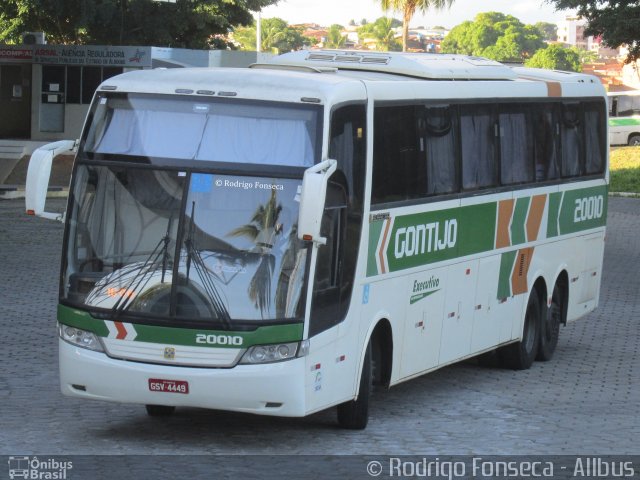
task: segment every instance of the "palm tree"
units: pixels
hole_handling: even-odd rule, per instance
[[[393,19],[388,17],[382,17],[375,22],[373,33],[376,40],[376,49],[382,51],[395,51],[399,49],[399,44],[395,37],[396,32],[393,26]]]
[[[254,304],[255,308],[259,309],[263,317],[268,313],[271,303],[271,285],[275,263],[275,258],[271,251],[274,245],[276,236],[282,232],[282,225],[278,221],[283,206],[277,203],[276,190],[272,190],[270,198],[264,205],[260,205],[254,213],[249,223],[241,226],[229,232],[228,236],[249,238],[255,245],[250,252],[259,254],[260,262],[250,282],[248,291],[249,297]]]
[[[329,28],[325,45],[326,48],[337,49],[343,48],[346,42],[346,37],[342,35],[342,31],[343,27],[337,24],[333,24]]]
[[[427,10],[432,7],[438,10],[450,7],[454,0],[379,0],[384,11],[391,10],[402,13],[403,19],[403,33],[402,37],[403,51],[407,50],[408,35],[410,22],[415,13],[419,9],[422,13],[426,13]]]

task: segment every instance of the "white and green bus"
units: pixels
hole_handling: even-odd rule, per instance
[[[97,89],[77,151],[66,214],[58,312],[61,392],[73,397],[143,404],[150,415],[169,415],[178,405],[282,416],[305,416],[337,405],[338,423],[347,428],[365,428],[372,386],[388,387],[464,359],[492,352],[506,368],[523,369],[553,356],[561,325],[587,314],[598,306],[607,208],[607,96],[597,79],[587,75],[507,67],[482,58],[446,55],[325,51],[298,52],[278,56],[270,64],[244,69],[178,69],[131,72],[109,79]],[[31,158],[27,209],[44,217],[44,193],[52,154],[74,142],[46,147]]]
[[[640,91],[634,89],[633,91],[613,92],[608,92],[609,120],[609,141],[610,145],[623,145],[636,146],[640,145]]]

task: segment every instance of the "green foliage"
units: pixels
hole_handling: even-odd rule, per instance
[[[615,192],[627,192],[640,194],[640,147],[623,147],[611,150],[610,157],[610,191]]]
[[[441,44],[441,52],[446,53],[455,53],[485,57],[504,62],[520,62],[532,56],[536,51],[545,46],[541,33],[535,26],[523,24],[515,17],[497,12],[479,13],[473,21],[467,21],[453,28]]]
[[[395,37],[395,28],[403,24],[395,18],[385,17],[379,17],[374,23],[370,23],[359,28],[358,31],[358,35],[361,41],[366,38],[369,39],[374,39],[376,43],[376,50],[383,51],[401,51],[402,47],[400,43]]]
[[[262,50],[271,52],[277,54],[299,49],[312,43],[311,39],[304,37],[301,30],[288,25],[286,21],[275,16],[274,18],[262,19],[261,42]],[[256,51],[256,27],[255,23],[249,27],[239,27],[234,31],[233,36],[234,40],[240,44],[242,50]]]
[[[454,0],[378,0],[384,11],[393,10],[391,11],[402,13],[403,23],[402,50],[406,51],[407,47],[409,26],[410,22],[417,10],[425,13],[431,8],[438,10],[450,7]]]
[[[545,22],[538,22],[533,25],[543,34],[544,40],[549,41],[557,41],[557,25],[553,23]]]
[[[552,44],[545,48],[539,50],[529,59],[525,63],[526,67],[540,68],[552,70],[558,70],[580,72],[582,68],[580,57],[580,52],[574,47],[568,49],[556,44]]]
[[[346,36],[342,36],[343,26],[338,24],[334,24],[329,27],[327,39],[324,45],[327,48],[334,49],[338,49],[343,48],[346,42]]]
[[[156,2],[152,0],[104,0],[98,1],[76,0],[1,0],[0,5],[0,42],[19,42],[21,33],[25,31],[44,31],[50,44],[64,44],[152,45],[191,48],[210,48],[216,34],[226,34],[233,25],[249,25],[252,21],[251,12],[272,4],[276,0],[176,0],[176,3]]]
[[[587,20],[586,35],[602,36],[603,43],[612,48],[616,48],[623,44],[629,45],[629,54],[626,60],[630,62],[640,59],[640,2],[636,0],[613,1],[595,0],[546,0],[550,3],[555,5],[557,9],[576,9],[578,15]]]

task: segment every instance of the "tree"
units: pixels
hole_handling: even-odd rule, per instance
[[[289,26],[285,20],[275,17],[273,18],[262,19],[261,26],[261,42],[262,50],[271,52],[277,54],[299,49],[311,43],[307,38],[302,35],[302,30]],[[251,51],[256,50],[256,26],[254,22],[254,25],[247,27],[240,27],[236,28],[233,34],[233,39],[240,44],[242,49]]]
[[[450,7],[454,0],[380,0],[382,8],[386,11],[391,10],[402,13],[403,19],[402,51],[406,51],[407,47],[410,22],[417,9],[424,13],[430,8],[434,8],[440,10]]]
[[[538,22],[533,25],[542,33],[542,35],[546,41],[557,41],[557,25],[553,23],[545,22]]]
[[[346,36],[342,35],[342,31],[344,30],[344,27],[338,24],[334,24],[329,27],[327,39],[324,43],[325,48],[338,49],[343,48],[346,42]]]
[[[263,317],[268,314],[271,302],[271,282],[275,265],[275,257],[271,251],[275,242],[276,236],[282,234],[282,226],[278,221],[283,206],[277,201],[276,190],[272,190],[270,198],[265,204],[258,207],[249,222],[229,232],[228,236],[235,237],[246,237],[256,245],[250,251],[258,255],[259,264],[250,282],[248,289],[248,294],[256,309],[259,309]]]
[[[479,13],[473,21],[467,21],[453,28],[441,44],[441,52],[446,53],[456,53],[477,56],[481,56],[504,62],[521,62],[530,57],[538,50],[545,47],[541,32],[532,25],[525,25],[513,16],[497,12]]]
[[[272,4],[276,0],[176,0],[176,3],[156,2],[152,0],[104,0],[100,1],[74,0],[1,0],[0,5],[0,42],[14,43],[19,42],[21,33],[25,31],[44,31],[49,43],[68,44],[148,45],[194,48],[209,48],[215,35],[228,33],[233,25],[249,25],[253,20],[250,13]]]
[[[401,45],[395,37],[396,33],[395,28],[403,23],[394,18],[386,17],[380,17],[374,22],[361,27],[358,30],[358,35],[360,39],[368,38],[370,39],[374,39],[376,43],[376,50],[385,51],[400,51],[402,47]]]
[[[604,44],[615,49],[624,44],[628,46],[629,52],[626,59],[627,63],[640,59],[640,2],[636,0],[621,0],[615,1],[593,0],[546,0],[558,9],[577,9],[577,14],[587,21],[586,35],[601,36]]]
[[[539,50],[529,59],[525,62],[525,66],[529,67],[556,70],[581,72],[582,68],[580,58],[580,54],[576,48],[565,48],[556,44],[552,44],[545,48]]]

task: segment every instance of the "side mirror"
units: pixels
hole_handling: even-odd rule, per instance
[[[335,171],[337,167],[337,161],[332,159],[328,159],[307,169],[304,174],[301,193],[297,235],[300,240],[311,241],[321,244],[326,244],[326,238],[320,236],[321,223],[324,210],[328,180]]]
[[[56,220],[63,220],[64,214],[53,213],[45,212],[45,205],[48,189],[53,158],[57,155],[66,151],[73,150],[77,141],[69,140],[62,140],[42,146],[34,151],[30,159],[27,173],[25,199],[26,214]]]

